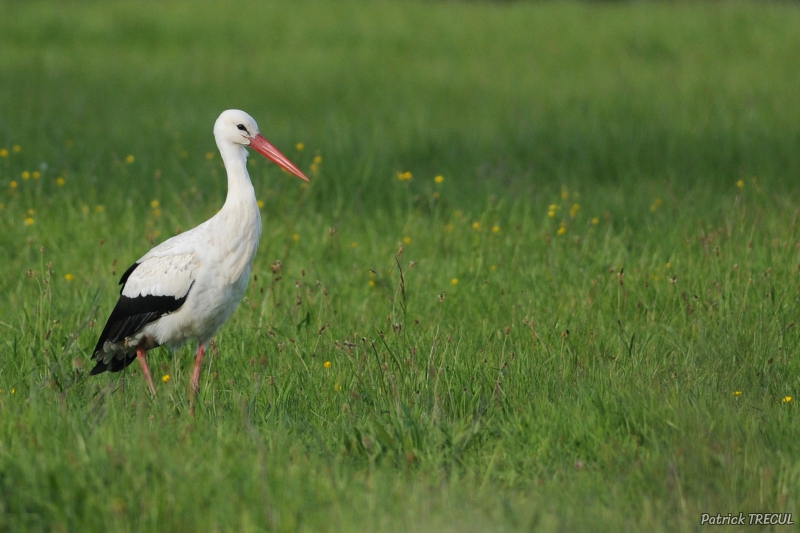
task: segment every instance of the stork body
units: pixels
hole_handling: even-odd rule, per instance
[[[307,181],[306,176],[261,135],[253,118],[241,111],[230,110],[222,113],[214,125],[216,141],[228,174],[228,194],[222,209],[213,217],[195,228],[171,238],[151,250],[129,268],[121,278],[121,295],[100,336],[92,358],[98,361],[90,374],[121,371],[138,358],[151,391],[156,392],[146,360],[146,351],[162,345],[168,345],[175,348],[190,340],[197,340],[198,348],[191,384],[191,408],[198,387],[204,353],[216,332],[230,317],[240,302],[246,290],[261,233],[261,217],[254,190],[246,168],[247,146],[254,148],[293,174]]]

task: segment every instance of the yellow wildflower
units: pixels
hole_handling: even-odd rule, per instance
[[[34,224],[34,219],[31,217],[29,217],[24,220],[24,224],[25,226],[29,226]]]
[[[575,218],[580,208],[580,204],[575,203],[571,208],[569,213],[570,217]]]
[[[297,143],[295,147],[297,151],[303,151],[304,147],[304,143],[300,142],[298,143]]]
[[[650,208],[652,212],[653,212],[657,211],[660,206],[663,205],[663,201],[659,198],[656,198]]]
[[[41,175],[40,172],[36,171],[35,170],[32,174],[32,178],[35,179],[39,179]]]
[[[591,220],[592,225],[598,225],[599,223],[599,218],[595,217]]]
[[[66,183],[64,178],[62,177],[60,177],[56,179],[56,184],[59,186],[64,186],[65,184]]]
[[[324,368],[326,369],[330,369],[332,365],[333,364],[329,361],[325,361],[323,364]]]
[[[320,155],[316,155],[313,160],[313,164],[316,165],[320,165],[323,160],[323,159]]]
[[[407,245],[410,244],[411,244],[412,240],[410,237],[407,236],[403,238],[403,243]]]
[[[472,226],[474,230],[479,231],[481,230],[481,226],[480,222],[476,221],[474,222],[473,222]]]
[[[490,271],[494,272],[498,269],[497,268],[495,265],[491,265],[490,267]]]
[[[21,174],[22,179],[24,180],[28,180],[31,176],[30,172],[28,171],[23,171]]]
[[[131,164],[134,163],[135,159],[136,158],[132,155],[128,155],[125,160],[127,164]]]
[[[259,200],[258,199],[257,204],[259,208],[259,209],[263,209],[263,208],[265,204],[263,200]]]
[[[162,376],[162,382],[167,383],[170,379],[170,375],[168,374],[164,374],[166,375]]]
[[[435,183],[439,184],[443,183],[444,179],[444,177],[440,175],[437,175],[434,179]]]
[[[296,242],[300,240],[300,235],[296,233],[292,235],[292,240]]]
[[[400,171],[396,172],[397,179],[401,181],[408,181],[412,179],[412,174],[410,171],[402,172],[398,172]]]
[[[736,184],[738,188],[742,188],[746,185],[745,184],[744,180],[740,179],[741,180],[738,180]]]
[[[563,221],[558,231],[557,232],[558,235],[562,235],[566,233],[567,229],[566,230],[566,225]]]
[[[74,275],[70,273],[66,273],[64,277],[67,282],[70,282],[74,280]]]
[[[499,225],[494,225],[492,228],[492,232],[494,233],[498,233],[500,232],[500,228]]]
[[[21,146],[19,145],[15,145],[13,146],[13,150],[15,153],[19,153],[21,150]]]
[[[102,213],[104,210],[104,206],[102,205],[98,205],[95,207],[95,211],[98,213]]]
[[[16,181],[12,180],[10,183],[10,188],[13,189],[17,188],[18,184]]]
[[[35,210],[31,208],[27,210],[28,215],[32,216],[33,215],[35,214]]]
[[[342,385],[338,383],[335,383],[334,388],[335,391],[337,392],[341,392],[342,390]]]
[[[735,397],[741,396],[742,392],[737,390],[738,391],[734,391],[734,396],[737,396]]]
[[[451,281],[451,285],[457,285],[459,281],[457,278],[453,278]]]
[[[356,242],[352,242],[350,246],[352,247],[350,248],[356,248],[358,247],[358,243]]]
[[[213,152],[209,152],[205,154],[205,158],[210,161],[211,160],[215,157],[215,154]]]
[[[4,158],[8,156],[8,150],[4,148],[2,149],[0,149],[0,157]]]
[[[569,194],[568,189],[564,186],[562,186],[561,191],[561,198],[563,199],[567,199],[569,198]]]
[[[792,397],[790,396],[785,396],[782,400],[783,403],[790,403],[792,401]]]
[[[369,286],[371,287],[375,287],[375,285],[376,285],[374,280],[370,280],[369,282]]]
[[[152,209],[156,209],[158,208],[160,204],[158,200],[152,200],[150,203],[150,205]]]

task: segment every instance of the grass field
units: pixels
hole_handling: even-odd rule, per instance
[[[0,531],[362,531],[702,531],[701,513],[790,512],[800,522],[800,78],[800,7],[789,3],[525,3],[308,0],[295,2],[0,2]],[[197,415],[188,414],[188,386],[194,347],[150,354],[159,392],[153,400],[135,366],[122,373],[88,377],[92,348],[117,296],[117,280],[127,267],[155,244],[212,216],[224,201],[227,182],[210,130],[219,112],[240,107],[255,117],[263,133],[312,177],[308,188],[256,155],[249,170],[263,207],[264,231],[248,295],[218,336],[205,372]],[[764,531],[776,528],[750,526],[725,530]]]

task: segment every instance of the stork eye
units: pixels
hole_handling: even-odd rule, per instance
[[[246,128],[243,124],[240,124],[236,126],[238,129],[245,132],[249,134],[248,130]]]

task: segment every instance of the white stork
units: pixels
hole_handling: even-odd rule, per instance
[[[227,110],[220,115],[214,126],[214,136],[228,175],[228,191],[225,203],[216,215],[193,229],[173,237],[152,249],[125,271],[121,278],[121,295],[100,336],[92,357],[97,362],[90,375],[95,375],[106,371],[119,372],[137,359],[153,395],[156,391],[146,360],[146,351],[165,344],[176,348],[192,338],[197,340],[198,348],[191,380],[190,405],[193,413],[195,395],[198,390],[204,353],[214,335],[233,313],[245,293],[261,233],[261,217],[254,190],[246,166],[248,145],[299,178],[309,181],[304,174],[259,133],[259,128],[251,116],[241,110]]]

